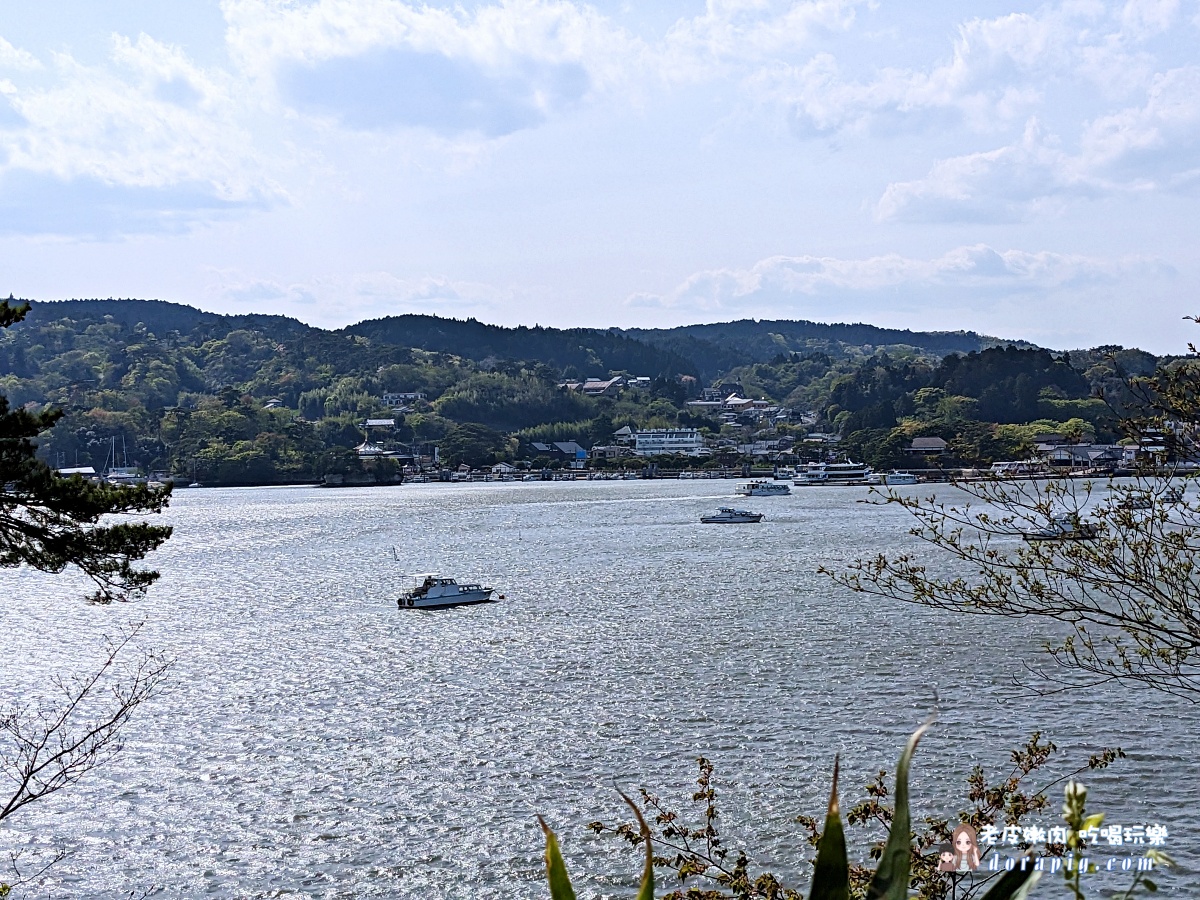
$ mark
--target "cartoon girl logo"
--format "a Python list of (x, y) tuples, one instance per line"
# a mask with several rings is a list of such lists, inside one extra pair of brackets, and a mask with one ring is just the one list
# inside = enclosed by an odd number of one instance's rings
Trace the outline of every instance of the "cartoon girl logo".
[(953, 830), (951, 846), (952, 854), (948, 860), (948, 854), (940, 853), (939, 871), (949, 871), (959, 873), (974, 872), (980, 864), (980, 856), (976, 831), (970, 824), (962, 823)]

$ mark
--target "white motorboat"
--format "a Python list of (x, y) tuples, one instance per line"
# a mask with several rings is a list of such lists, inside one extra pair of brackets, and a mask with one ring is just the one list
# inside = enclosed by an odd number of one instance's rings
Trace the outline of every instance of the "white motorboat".
[(901, 471), (893, 471), (881, 476), (882, 483), (888, 486), (907, 485), (913, 485), (918, 484), (918, 477), (914, 473)]
[(735, 492), (740, 495), (747, 496), (774, 496), (790, 494), (790, 487), (785, 483), (763, 480), (757, 480), (744, 484), (740, 484), (735, 487)]
[(706, 524), (728, 524), (759, 523), (763, 518), (764, 514), (726, 507), (722, 507), (716, 513), (702, 516), (700, 522)]
[(1052, 518), (1047, 526), (1030, 532), (1023, 532), (1021, 536), (1024, 540), (1032, 542), (1043, 541), (1066, 541), (1089, 540), (1097, 538), (1100, 533), (1097, 524), (1079, 521), (1078, 516), (1064, 515)]
[(798, 486), (846, 484), (861, 485), (870, 484), (872, 468), (864, 463), (846, 461), (837, 463), (811, 463), (799, 470), (793, 483)]
[(494, 589), (476, 584), (458, 584), (455, 579), (433, 574), (418, 576), (423, 579), (419, 586), (401, 594), (397, 601), (400, 608), (424, 609), (434, 609), (491, 602)]

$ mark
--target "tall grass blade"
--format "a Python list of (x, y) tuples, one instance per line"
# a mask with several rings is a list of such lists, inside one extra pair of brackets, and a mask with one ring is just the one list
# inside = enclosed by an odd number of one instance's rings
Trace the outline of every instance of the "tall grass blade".
[(819, 844), (811, 892), (809, 900), (849, 900), (849, 871), (846, 845), (838, 801), (838, 784), (839, 760), (835, 758), (833, 782), (825, 825)]
[(1029, 868), (1025, 871), (1015, 868), (1003, 875), (983, 896), (980, 900), (1024, 900), (1030, 890), (1040, 877), (1041, 873)]
[(637, 819), (645, 845), (646, 859), (641, 883), (636, 900), (654, 900), (654, 878), (653, 853), (650, 829), (637, 805), (624, 792), (619, 792), (621, 796), (633, 811)]
[(888, 839), (875, 874), (870, 883), (866, 895), (869, 900), (906, 900), (911, 862), (911, 821), (908, 792), (908, 779), (911, 760), (920, 739), (933, 723), (932, 717), (917, 729), (909, 739), (897, 764), (895, 792), (895, 810)]
[(545, 856), (547, 873), (551, 896), (551, 900), (575, 900), (575, 896), (556, 837), (543, 818), (538, 815), (538, 819), (546, 838), (546, 845)]

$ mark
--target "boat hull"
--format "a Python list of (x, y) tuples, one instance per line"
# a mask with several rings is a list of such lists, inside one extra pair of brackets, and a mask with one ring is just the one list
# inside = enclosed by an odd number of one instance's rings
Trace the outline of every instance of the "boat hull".
[(1076, 532), (1062, 533), (1042, 532), (1024, 533), (1020, 536), (1027, 542), (1052, 542), (1092, 540), (1098, 538), (1098, 533), (1094, 531), (1074, 531)]
[(401, 596), (398, 600), (398, 606), (403, 609), (438, 609), (495, 602), (492, 595), (496, 592), (492, 589), (475, 590), (433, 597), (411, 597)]

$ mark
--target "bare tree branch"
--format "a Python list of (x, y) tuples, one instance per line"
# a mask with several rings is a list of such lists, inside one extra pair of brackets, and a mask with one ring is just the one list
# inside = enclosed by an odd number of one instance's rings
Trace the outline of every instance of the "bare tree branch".
[(87, 773), (111, 759), (122, 748), (121, 731), (137, 708), (158, 691), (173, 662), (155, 651), (145, 651), (133, 665), (118, 667), (118, 658), (142, 629), (139, 623), (108, 644), (105, 660), (93, 674), (54, 681), (62, 698), (56, 702), (15, 704), (0, 714), (0, 776), (11, 784), (11, 793), (6, 800), (0, 799), (0, 822), (29, 803), (52, 794), (80, 780)]

